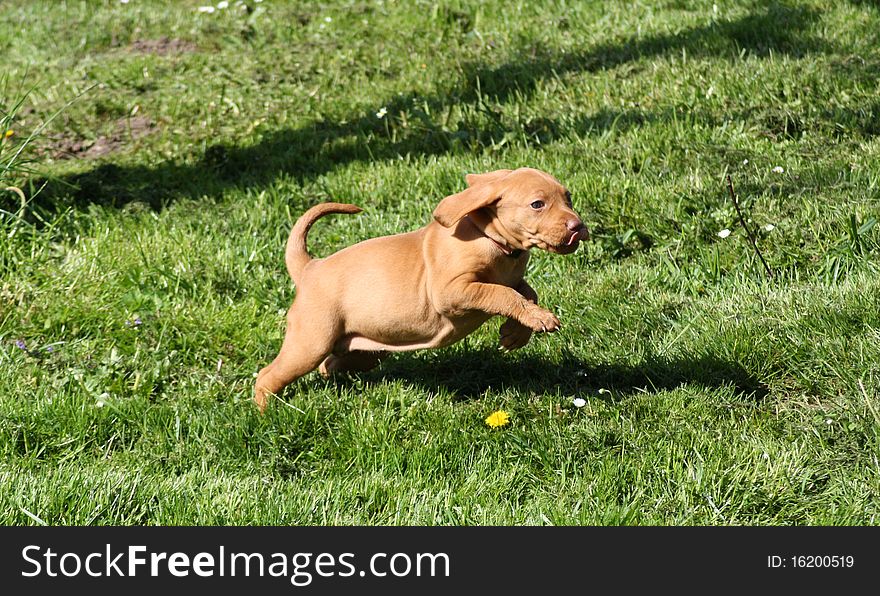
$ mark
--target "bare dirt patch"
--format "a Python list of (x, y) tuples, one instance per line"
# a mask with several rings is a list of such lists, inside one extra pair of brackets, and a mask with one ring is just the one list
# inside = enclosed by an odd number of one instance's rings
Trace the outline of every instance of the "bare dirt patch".
[(161, 37), (157, 39), (136, 40), (128, 47), (131, 52), (164, 56), (166, 55), (190, 52), (196, 51), (197, 47), (193, 42), (176, 38)]
[(121, 118), (114, 123), (114, 129), (111, 134), (92, 140), (84, 139), (68, 133), (61, 133), (47, 136), (42, 152), (56, 159), (91, 159), (103, 156), (119, 150), (128, 143), (140, 139), (158, 130), (156, 124), (146, 116), (135, 116), (130, 118)]

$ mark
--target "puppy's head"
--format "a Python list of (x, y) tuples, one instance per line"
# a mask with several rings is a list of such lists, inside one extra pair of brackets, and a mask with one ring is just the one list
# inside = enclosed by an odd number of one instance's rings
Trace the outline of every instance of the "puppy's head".
[(468, 214), (480, 210), (487, 214), (495, 228), (513, 248), (525, 250), (536, 247), (556, 253), (567, 254), (576, 251), (580, 241), (588, 237), (587, 228), (572, 207), (570, 192), (554, 178), (545, 172), (529, 168), (520, 168), (516, 170), (499, 170), (484, 174), (471, 174), (466, 177), (469, 188), (459, 193), (447, 197), (438, 205), (433, 214), (435, 219), (444, 227), (451, 227)]

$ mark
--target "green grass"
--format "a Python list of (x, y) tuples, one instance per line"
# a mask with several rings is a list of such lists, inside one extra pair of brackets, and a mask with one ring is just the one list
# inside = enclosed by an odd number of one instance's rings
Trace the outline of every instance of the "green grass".
[[(0, 524), (103, 524), (877, 524), (880, 507), (880, 139), (880, 5), (873, 1), (747, 2), (261, 2), (201, 15), (197, 2), (20, 2), (0, 3), (0, 72), (8, 83), (0, 104), (7, 111), (32, 87), (9, 126), (21, 140), (85, 90), (28, 146), (29, 172), (12, 170), (0, 186), (17, 185), (31, 198), (23, 212), (17, 194), (0, 191)], [(569, 187), (593, 237), (572, 257), (533, 254), (527, 278), (564, 327), (512, 354), (497, 352), (498, 319), (449, 349), (393, 355), (376, 371), (348, 380), (324, 381), (315, 372), (294, 384), (260, 417), (251, 402), (253, 373), (276, 355), (293, 289), (283, 266), (283, 244), (293, 220), (309, 206), (328, 199), (358, 203), (366, 213), (322, 219), (309, 236), (312, 253), (322, 255), (366, 238), (424, 226), (439, 199), (464, 187), (463, 174), (524, 165), (548, 170)], [(730, 173), (762, 253), (776, 274), (769, 281), (738, 222), (724, 182)], [(498, 407), (511, 412), (511, 425), (491, 430), (482, 420)], [(141, 51), (135, 41), (182, 40), (168, 52)]]

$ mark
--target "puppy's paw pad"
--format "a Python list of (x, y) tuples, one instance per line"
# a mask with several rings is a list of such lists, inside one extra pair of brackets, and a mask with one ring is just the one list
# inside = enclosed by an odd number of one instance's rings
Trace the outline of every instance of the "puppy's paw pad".
[(504, 349), (510, 351), (520, 348), (527, 344), (532, 334), (531, 329), (512, 319), (508, 319), (500, 328), (500, 346)]

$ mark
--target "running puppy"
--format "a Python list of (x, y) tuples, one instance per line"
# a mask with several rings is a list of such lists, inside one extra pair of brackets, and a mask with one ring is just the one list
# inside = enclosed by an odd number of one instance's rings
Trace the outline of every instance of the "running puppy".
[(311, 208), (294, 223), (285, 252), (286, 267), (297, 288), (297, 296), (287, 315), (287, 330), (278, 356), (257, 375), (254, 398), (261, 412), (265, 410), (270, 396), (317, 367), (324, 376), (336, 371), (364, 371), (375, 367), (388, 352), (444, 347), (461, 340), (495, 314), (508, 318), (500, 329), (500, 345), (510, 351), (526, 345), (533, 332), (554, 332), (561, 325), (555, 314), (537, 305), (538, 296), (523, 278), (531, 247), (562, 254), (572, 253), (587, 236), (587, 228), (572, 207), (570, 193), (551, 175), (531, 168), (466, 175), (468, 189), (443, 199), (433, 213), (434, 221), (416, 231), (366, 240), (321, 259), (312, 259), (305, 248), (308, 230), (317, 219), (329, 213), (356, 213), (362, 210), (351, 204), (325, 203)]

